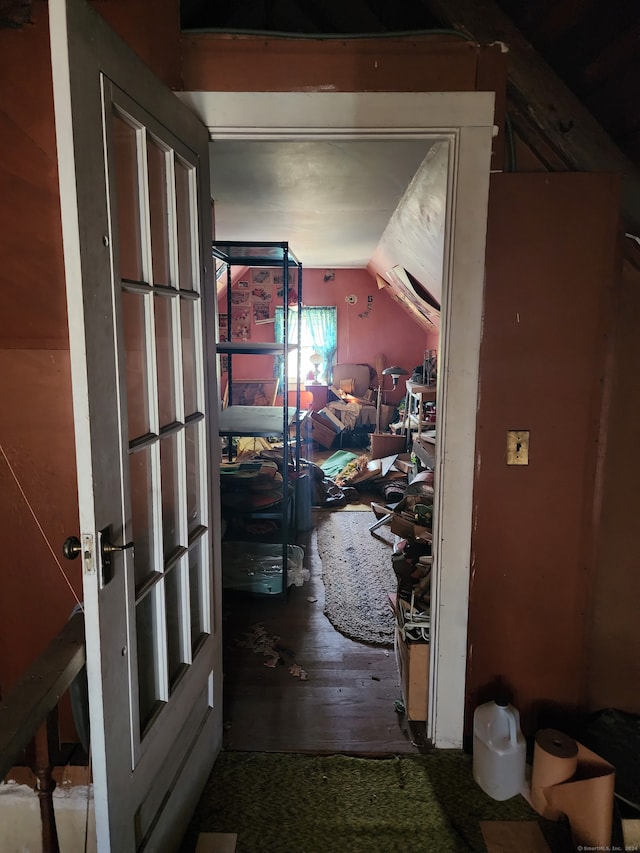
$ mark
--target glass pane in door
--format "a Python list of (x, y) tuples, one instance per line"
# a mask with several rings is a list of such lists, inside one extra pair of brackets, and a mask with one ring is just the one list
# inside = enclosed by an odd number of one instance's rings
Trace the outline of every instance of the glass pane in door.
[(141, 730), (145, 729), (160, 698), (160, 682), (159, 659), (157, 652), (158, 626), (158, 588), (157, 586), (136, 605), (137, 658), (140, 725)]
[(181, 581), (182, 577), (182, 561), (180, 561), (167, 572), (165, 584), (165, 597), (167, 628), (167, 648), (169, 683), (170, 688), (174, 685), (178, 676), (182, 670), (185, 660), (183, 645), (184, 606)]
[(193, 170), (176, 157), (175, 167), (176, 211), (179, 287), (184, 290), (195, 290), (193, 279), (193, 235), (194, 237), (192, 207), (194, 200), (191, 181)]
[(138, 147), (140, 131), (136, 129), (121, 116), (119, 112), (114, 111), (112, 130), (113, 152), (117, 190), (117, 202), (118, 246), (121, 277), (133, 281), (143, 281), (139, 186)]
[(206, 547), (208, 542), (208, 536), (205, 535), (197, 540), (191, 547), (189, 551), (189, 580), (191, 627), (191, 640), (192, 650), (194, 654), (200, 639), (207, 630), (204, 611), (207, 599), (205, 592), (208, 588), (205, 583), (205, 577), (203, 573), (207, 564), (203, 559), (203, 551)]
[(146, 434), (150, 431), (149, 408), (149, 397), (145, 319), (145, 303), (148, 297), (144, 294), (129, 292), (125, 290), (122, 294), (122, 305), (124, 340), (127, 396), (128, 426), (129, 440)]
[(162, 497), (162, 515), (163, 549), (165, 559), (169, 557), (180, 544), (180, 514), (181, 508), (179, 502), (180, 493), (179, 486), (181, 473), (178, 468), (178, 434), (173, 434), (161, 437), (160, 450)]
[(193, 532), (202, 522), (202, 501), (201, 490), (203, 486), (201, 475), (201, 466), (203, 450), (202, 446), (203, 436), (203, 421), (187, 424), (185, 432), (186, 467), (186, 485), (187, 517), (188, 533)]
[(153, 464), (152, 459), (155, 449), (150, 446), (129, 454), (129, 468), (132, 538), (135, 544), (133, 557), (135, 585), (138, 590), (144, 581), (154, 572), (159, 570), (154, 557), (154, 547)]
[(153, 271), (153, 284), (171, 285), (169, 246), (169, 233), (168, 180), (167, 169), (168, 153), (165, 148), (160, 146), (152, 137), (148, 135), (147, 146), (147, 156), (150, 228)]
[(199, 319), (199, 303), (191, 299), (181, 298), (180, 305), (183, 371), (184, 405), (185, 418), (199, 410), (197, 391), (197, 370), (196, 347), (197, 338), (195, 333), (196, 323)]
[(173, 336), (172, 297), (163, 293), (156, 293), (154, 301), (157, 379), (158, 393), (158, 415), (160, 428), (176, 421), (176, 411), (174, 369), (175, 356)]

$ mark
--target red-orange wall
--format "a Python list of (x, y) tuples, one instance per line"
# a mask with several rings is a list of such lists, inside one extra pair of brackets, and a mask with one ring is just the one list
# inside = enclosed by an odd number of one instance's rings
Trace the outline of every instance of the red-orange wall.
[(587, 640), (587, 665), (588, 703), (590, 708), (614, 707), (630, 713), (640, 714), (640, 638), (638, 632), (638, 604), (640, 600), (640, 553), (635, 536), (638, 528), (640, 465), (636, 448), (640, 410), (640, 349), (637, 342), (640, 325), (640, 269), (625, 263), (621, 284), (615, 306), (617, 319), (611, 355), (614, 366), (606, 439), (607, 463), (603, 473), (599, 512), (599, 539), (597, 545), (597, 564), (592, 591), (590, 628)]
[[(532, 734), (550, 709), (569, 710), (586, 707), (586, 654), (589, 625), (589, 603), (595, 563), (594, 514), (601, 461), (601, 428), (617, 251), (618, 176), (562, 173), (492, 175), (488, 227), (483, 332), (480, 356), (480, 402), (478, 410), (469, 622), (468, 719), (475, 705), (492, 697), (497, 679), (510, 686), (526, 732)], [(507, 466), (505, 458), (507, 430), (530, 430), (529, 466)]]
[[(20, 30), (0, 30), (0, 236), (0, 399), (0, 443), (7, 458), (0, 458), (0, 541), (2, 588), (0, 599), (0, 692), (5, 693), (66, 621), (76, 601), (44, 539), (57, 555), (76, 594), (81, 595), (80, 565), (61, 560), (62, 540), (78, 531), (75, 467), (65, 295), (63, 269), (46, 3), (33, 4), (33, 24)], [(27, 500), (44, 532), (39, 530)]]
[[(375, 355), (383, 352), (387, 366), (398, 365), (405, 367), (409, 372), (422, 363), (424, 350), (428, 348), (437, 348), (437, 333), (427, 334), (389, 294), (386, 288), (379, 289), (376, 282), (365, 269), (335, 269), (335, 280), (324, 282), (325, 269), (304, 269), (303, 274), (303, 303), (310, 306), (328, 305), (337, 307), (338, 342), (336, 362), (366, 363), (375, 366)], [(272, 358), (259, 356), (236, 357), (233, 363), (233, 375), (237, 378), (265, 378), (272, 375)], [(273, 325), (258, 325), (251, 323), (251, 339), (259, 341), (273, 340)], [(385, 403), (396, 404), (404, 395), (404, 382), (400, 380), (395, 394), (391, 388), (391, 380), (387, 379), (385, 387)], [(219, 299), (219, 311), (226, 312), (226, 296)], [(358, 299), (355, 304), (346, 303), (345, 298), (352, 295)], [(371, 307), (368, 311), (368, 297), (372, 297)]]
[[(78, 532), (78, 512), (64, 275), (51, 74), (47, 2), (33, 0), (30, 24), (20, 29), (0, 29), (0, 342), (0, 444), (6, 457), (0, 453), (0, 540), (2, 591), (0, 598), (0, 695), (5, 694), (64, 624), (81, 591), (80, 563), (63, 561), (60, 549), (65, 538)], [(151, 17), (146, 0), (96, 0), (95, 7), (136, 46), (141, 56), (168, 85), (179, 85), (178, 0), (161, 0)]]

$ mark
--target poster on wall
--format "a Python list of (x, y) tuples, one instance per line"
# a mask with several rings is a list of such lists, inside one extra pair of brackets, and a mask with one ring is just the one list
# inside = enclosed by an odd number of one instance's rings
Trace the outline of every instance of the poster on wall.
[(268, 269), (251, 269), (251, 283), (254, 285), (263, 285), (272, 283), (271, 275), (271, 271)]
[(258, 323), (265, 320), (269, 319), (270, 311), (270, 304), (267, 302), (253, 302), (253, 318), (254, 322)]
[(248, 304), (245, 306), (237, 306), (232, 309), (231, 324), (231, 328), (232, 332), (231, 339), (235, 341), (246, 341), (250, 340), (250, 332), (251, 316), (250, 305)]
[(240, 305), (248, 305), (250, 302), (250, 293), (248, 289), (241, 289), (237, 290), (232, 290), (231, 297), (231, 302), (233, 306)]
[(253, 287), (251, 290), (251, 298), (253, 302), (271, 302), (273, 297), (273, 289), (271, 285), (262, 286), (258, 285)]
[[(282, 272), (274, 272), (272, 276), (272, 281), (274, 285), (283, 285), (284, 275)], [(289, 287), (294, 286), (296, 281), (296, 270), (288, 270), (288, 281)]]
[(228, 316), (225, 312), (225, 314), (219, 314), (218, 318), (219, 330), (219, 340), (224, 341), (228, 340), (229, 320)]
[[(289, 287), (287, 291), (287, 304), (292, 305), (297, 303), (297, 294), (295, 288)], [(283, 286), (279, 286), (276, 290), (276, 296), (278, 300), (282, 300), (284, 292)]]

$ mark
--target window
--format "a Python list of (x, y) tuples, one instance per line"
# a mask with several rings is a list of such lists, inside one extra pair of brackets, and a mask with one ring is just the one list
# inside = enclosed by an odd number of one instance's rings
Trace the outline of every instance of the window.
[[(315, 306), (301, 308), (289, 307), (287, 320), (289, 344), (296, 344), (298, 336), (298, 322), (300, 322), (301, 347), (300, 352), (300, 381), (304, 382), (310, 374), (315, 373), (311, 358), (316, 353), (322, 358), (318, 368), (318, 381), (326, 383), (330, 366), (333, 362), (337, 345), (337, 310), (335, 306)], [(282, 307), (275, 307), (275, 341), (282, 340), (284, 329), (284, 313)], [(295, 348), (288, 356), (288, 376), (290, 381), (295, 381), (298, 369), (298, 353)], [(282, 361), (277, 366), (277, 371), (282, 373)]]

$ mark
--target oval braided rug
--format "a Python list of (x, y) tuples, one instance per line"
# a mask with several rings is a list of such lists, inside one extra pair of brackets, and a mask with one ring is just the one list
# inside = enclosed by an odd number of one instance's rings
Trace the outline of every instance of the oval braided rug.
[(394, 630), (394, 616), (388, 600), (388, 593), (396, 591), (397, 581), (391, 562), (392, 548), (371, 535), (367, 528), (375, 521), (373, 513), (341, 511), (316, 514), (318, 552), (322, 563), (322, 575), (325, 588), (325, 613), (335, 628), (347, 637), (365, 643), (387, 647), (393, 646)]

